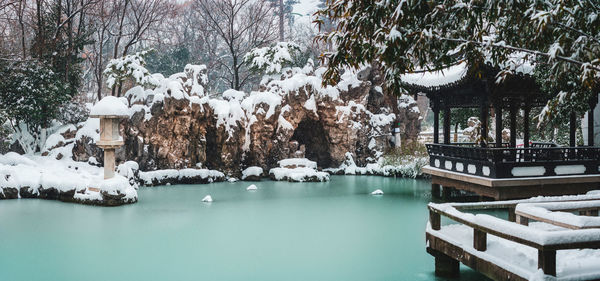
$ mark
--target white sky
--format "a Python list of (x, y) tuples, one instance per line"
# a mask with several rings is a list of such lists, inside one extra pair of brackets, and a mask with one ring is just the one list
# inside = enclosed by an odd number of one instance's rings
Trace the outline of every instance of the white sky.
[(300, 0), (299, 3), (294, 5), (294, 12), (297, 13), (304, 15), (310, 14), (311, 15), (316, 11), (319, 1), (317, 0)]

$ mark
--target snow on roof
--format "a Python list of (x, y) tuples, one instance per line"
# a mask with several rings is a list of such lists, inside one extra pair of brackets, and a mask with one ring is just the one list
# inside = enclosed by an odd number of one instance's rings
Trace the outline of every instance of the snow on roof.
[(468, 69), (466, 62), (463, 62), (444, 69), (436, 71), (413, 73), (406, 73), (400, 77), (401, 81), (405, 83), (417, 85), (425, 87), (435, 87), (449, 84), (454, 83), (460, 80), (466, 76)]
[(128, 108), (119, 98), (112, 96), (105, 97), (93, 106), (90, 112), (90, 117), (111, 116), (117, 116), (128, 117), (129, 113)]

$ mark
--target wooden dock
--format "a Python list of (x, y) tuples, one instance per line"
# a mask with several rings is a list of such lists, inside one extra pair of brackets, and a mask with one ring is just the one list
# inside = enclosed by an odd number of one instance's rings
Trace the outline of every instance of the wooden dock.
[[(555, 176), (533, 177), (507, 178), (494, 178), (467, 174), (443, 169), (430, 166), (422, 167), (423, 173), (431, 175), (432, 191), (433, 197), (448, 197), (452, 190), (462, 190), (474, 193), (481, 196), (498, 200), (520, 199), (538, 196), (552, 196), (582, 194), (592, 190), (596, 190), (600, 189), (600, 174), (584, 175), (571, 175)], [(440, 191), (444, 192), (440, 196)]]
[[(586, 195), (549, 198), (536, 198), (528, 200), (501, 201), (495, 202), (429, 204), (430, 220), (426, 233), (427, 252), (435, 257), (435, 274), (442, 277), (457, 277), (459, 273), (459, 262), (495, 280), (528, 280), (534, 275), (540, 273), (539, 269), (543, 270), (543, 274), (553, 276), (563, 280), (600, 280), (600, 251), (595, 251), (580, 264), (573, 264), (574, 259), (557, 260), (557, 251), (565, 251), (562, 256), (575, 257), (580, 253), (577, 249), (600, 249), (600, 228), (590, 229), (568, 229), (539, 222), (535, 228), (514, 222), (520, 216), (514, 212), (519, 203), (554, 202), (583, 202), (592, 203), (579, 208), (571, 206), (561, 210), (579, 211), (581, 215), (592, 216), (597, 215), (600, 204), (600, 194)], [(508, 213), (508, 221), (489, 215), (481, 214), (481, 210), (502, 210)], [(457, 223), (442, 226), (441, 217), (445, 217)], [(557, 267), (562, 270), (557, 273)]]

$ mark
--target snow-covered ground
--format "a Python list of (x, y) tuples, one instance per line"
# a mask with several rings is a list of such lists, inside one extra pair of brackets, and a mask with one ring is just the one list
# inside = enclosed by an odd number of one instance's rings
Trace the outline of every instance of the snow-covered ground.
[(12, 152), (0, 156), (0, 198), (4, 199), (29, 198), (41, 198), (83, 203), (103, 205), (116, 205), (137, 202), (136, 185), (132, 185), (127, 178), (119, 175), (107, 180), (103, 180), (103, 169), (83, 162), (77, 162), (67, 158), (57, 160), (51, 157), (28, 155), (20, 155)]

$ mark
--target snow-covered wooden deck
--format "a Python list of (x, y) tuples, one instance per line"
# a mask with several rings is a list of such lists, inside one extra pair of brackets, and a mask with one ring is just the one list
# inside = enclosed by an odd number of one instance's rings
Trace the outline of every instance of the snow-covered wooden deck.
[[(567, 202), (568, 208), (563, 210), (578, 212), (581, 208), (583, 216), (560, 211), (555, 212), (549, 211), (555, 218), (576, 217), (583, 222), (594, 226), (599, 217), (589, 215), (595, 215), (600, 197), (600, 192), (592, 192), (586, 195), (554, 197), (540, 197), (524, 200), (504, 201), (480, 203), (463, 203), (429, 204), (430, 220), (426, 231), (427, 251), (435, 257), (436, 274), (442, 276), (457, 276), (460, 262), (495, 280), (543, 280), (544, 276), (562, 280), (600, 280), (600, 228), (578, 229), (574, 230), (543, 222), (534, 222), (524, 225), (515, 222), (515, 210), (524, 210), (520, 206), (544, 205), (561, 206), (547, 202)], [(481, 214), (481, 210), (492, 210), (494, 209), (507, 210), (509, 221), (485, 214)], [(441, 217), (445, 217), (459, 223), (442, 225)]]

